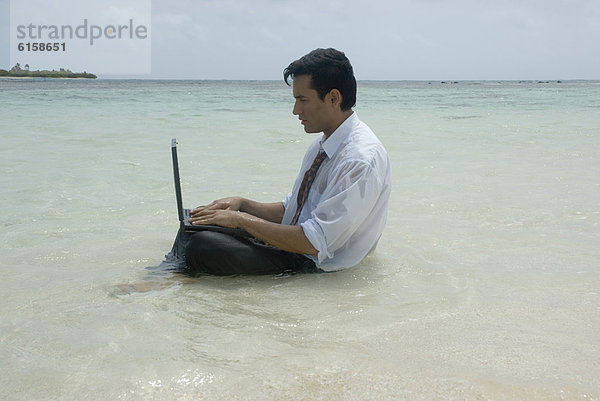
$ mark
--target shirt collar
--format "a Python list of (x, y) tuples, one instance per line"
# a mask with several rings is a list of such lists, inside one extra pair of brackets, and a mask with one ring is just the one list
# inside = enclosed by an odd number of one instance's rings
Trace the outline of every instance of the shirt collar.
[(322, 148), (327, 154), (328, 158), (332, 158), (346, 138), (347, 138), (351, 131), (354, 124), (358, 119), (356, 112), (353, 112), (332, 134), (328, 137), (323, 136), (320, 143)]

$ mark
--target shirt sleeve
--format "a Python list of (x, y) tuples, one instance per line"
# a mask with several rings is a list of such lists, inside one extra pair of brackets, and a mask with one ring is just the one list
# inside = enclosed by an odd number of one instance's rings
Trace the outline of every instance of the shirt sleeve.
[(282, 202), (284, 209), (287, 209), (287, 207), (292, 196), (292, 192), (290, 192), (282, 201)]
[(381, 193), (382, 183), (374, 167), (363, 161), (358, 160), (347, 162), (335, 171), (317, 206), (311, 213), (311, 218), (301, 224), (304, 232), (308, 239), (318, 252), (317, 259), (319, 264), (335, 255), (335, 252), (347, 246), (351, 238), (360, 229), (361, 225), (372, 211)]

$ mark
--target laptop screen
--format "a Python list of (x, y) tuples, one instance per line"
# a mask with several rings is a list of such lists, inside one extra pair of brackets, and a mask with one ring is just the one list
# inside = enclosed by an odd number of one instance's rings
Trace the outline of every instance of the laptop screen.
[(178, 213), (179, 221), (183, 223), (184, 217), (184, 212), (182, 198), (179, 172), (177, 152), (177, 143), (176, 138), (173, 138), (171, 142), (172, 159), (173, 163), (174, 181), (177, 203), (178, 209)]

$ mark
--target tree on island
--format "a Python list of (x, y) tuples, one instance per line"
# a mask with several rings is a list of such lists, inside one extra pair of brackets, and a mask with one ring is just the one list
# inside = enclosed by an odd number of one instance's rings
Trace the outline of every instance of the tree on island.
[(17, 63), (8, 71), (13, 74), (19, 73), (21, 73), (24, 71), (21, 68), (20, 63)]
[(94, 79), (98, 77), (93, 74), (85, 72), (81, 73), (75, 73), (68, 69), (60, 68), (60, 71), (52, 70), (53, 71), (45, 70), (41, 70), (30, 71), (30, 68), (28, 64), (26, 64), (24, 69), (20, 67), (20, 63), (17, 63), (8, 71), (0, 69), (0, 76), (13, 77), (32, 77), (55, 78), (85, 78)]

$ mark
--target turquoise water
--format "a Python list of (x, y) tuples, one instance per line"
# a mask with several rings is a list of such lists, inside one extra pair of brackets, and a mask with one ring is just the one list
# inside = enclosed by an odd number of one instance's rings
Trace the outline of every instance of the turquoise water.
[(393, 165), (393, 190), (387, 227), (376, 253), (354, 269), (326, 275), (184, 279), (157, 274), (153, 269), (170, 249), (177, 227), (169, 147), (171, 137), (178, 137), (184, 203), (190, 207), (222, 196), (239, 195), (265, 201), (281, 200), (290, 189), (310, 140), (292, 112), (291, 89), (282, 82), (0, 80), (0, 199), (2, 203), (0, 279), (0, 399), (197, 399), (402, 399), (587, 400), (600, 398), (600, 313), (598, 260), (600, 255), (600, 82), (457, 82), (359, 82), (357, 113), (386, 145)]

